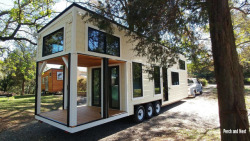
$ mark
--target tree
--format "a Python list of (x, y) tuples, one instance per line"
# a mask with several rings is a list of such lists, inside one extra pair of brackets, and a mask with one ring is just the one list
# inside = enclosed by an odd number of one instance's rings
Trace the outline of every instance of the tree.
[[(0, 10), (0, 41), (7, 41), (11, 40), (18, 41), (26, 41), (36, 46), (36, 42), (34, 40), (33, 34), (32, 32), (36, 31), (41, 28), (45, 19), (50, 16), (52, 12), (51, 8), (54, 3), (53, 0), (14, 0), (14, 7), (8, 10)], [(1, 47), (0, 49), (8, 49), (8, 47)]]
[(35, 54), (36, 54), (34, 50), (35, 49), (33, 46), (29, 48), (23, 42), (19, 42), (17, 43), (16, 44), (17, 48), (13, 51), (8, 54), (7, 58), (5, 58), (3, 65), (3, 69), (2, 71), (7, 75), (4, 77), (8, 78), (11, 77), (11, 79), (14, 79), (14, 86), (17, 86), (19, 91), (14, 91), (18, 94), (21, 88), (21, 94), (22, 96), (25, 92), (25, 85), (34, 83), (35, 73)]
[[(237, 54), (235, 41), (233, 29), (228, 1), (224, 0), (216, 1), (218, 0), (208, 0), (209, 21), (210, 29), (210, 34), (212, 42), (212, 49), (214, 61), (216, 81), (217, 81), (218, 97), (219, 107), (219, 111), (221, 130), (221, 134), (222, 140), (249, 140), (249, 123), (245, 104), (244, 95), (244, 89), (242, 68), (239, 63), (238, 54)], [(246, 129), (248, 133), (235, 135), (231, 134), (223, 134), (223, 129)]]
[[(212, 43), (212, 52), (214, 61), (215, 73), (217, 83), (218, 91), (219, 115), (220, 119), (221, 137), (222, 140), (249, 140), (249, 123), (244, 98), (243, 87), (244, 89), (242, 71), (237, 54), (233, 29), (228, 1), (226, 0), (195, 0), (191, 1), (179, 0), (176, 1), (172, 0), (161, 0), (153, 1), (147, 0), (143, 1), (135, 0), (127, 0), (123, 1), (119, 0), (111, 0), (101, 1), (101, 0), (96, 3), (92, 3), (86, 2), (82, 4), (90, 8), (102, 16), (94, 14), (89, 14), (82, 17), (85, 18), (90, 16), (89, 21), (95, 23), (99, 28), (108, 31), (112, 34), (112, 20), (117, 22), (128, 28), (127, 35), (137, 42), (135, 50), (139, 56), (147, 56), (149, 61), (154, 64), (157, 61), (161, 62), (161, 66), (168, 66), (170, 62), (175, 62), (175, 58), (178, 58), (176, 53), (185, 52), (192, 52), (197, 49), (198, 42), (197, 41), (200, 37), (199, 31), (196, 29), (207, 27), (207, 23), (209, 19), (209, 26)], [(247, 129), (247, 134), (223, 134), (223, 129)], [(111, 20), (110, 22), (101, 17), (103, 16)], [(159, 48), (159, 46), (164, 46), (167, 48), (163, 49)], [(246, 0), (244, 6), (248, 6), (247, 1)], [(241, 6), (237, 9), (243, 10)]]
[(239, 56), (241, 65), (243, 66), (243, 73), (245, 77), (250, 77), (250, 47), (246, 47), (242, 49)]

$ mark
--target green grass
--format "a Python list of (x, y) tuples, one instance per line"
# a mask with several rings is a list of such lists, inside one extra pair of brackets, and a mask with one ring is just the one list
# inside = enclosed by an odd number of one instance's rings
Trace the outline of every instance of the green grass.
[(184, 129), (178, 130), (177, 136), (181, 136), (186, 140), (220, 140), (220, 129), (218, 128), (214, 128), (216, 129)]
[(160, 94), (161, 93), (160, 88), (155, 88), (155, 94)]
[(136, 97), (141, 97), (142, 95), (141, 89), (134, 89), (133, 94), (134, 99)]
[[(35, 103), (35, 99), (34, 95), (25, 95), (23, 96), (16, 96), (8, 98), (4, 97), (0, 97), (0, 120), (2, 125), (0, 127), (0, 132), (4, 130), (20, 127), (19, 126), (23, 123), (29, 122), (29, 121), (34, 119)], [(45, 96), (42, 96), (41, 99), (42, 104), (41, 105), (41, 112), (56, 110), (62, 107), (62, 96), (60, 95), (49, 95)]]
[(249, 109), (250, 109), (250, 87), (245, 87), (245, 96), (246, 108)]

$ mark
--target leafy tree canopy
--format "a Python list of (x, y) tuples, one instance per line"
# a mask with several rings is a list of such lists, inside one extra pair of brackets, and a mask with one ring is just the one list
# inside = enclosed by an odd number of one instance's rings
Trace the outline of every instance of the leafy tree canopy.
[[(0, 10), (0, 41), (7, 41), (11, 40), (18, 41), (26, 41), (36, 46), (36, 42), (33, 36), (33, 33), (39, 29), (40, 29), (43, 24), (44, 24), (44, 20), (49, 17), (52, 13), (51, 9), (54, 4), (54, 0), (14, 0), (13, 3), (14, 1), (13, 7), (10, 9), (4, 10)], [(8, 47), (2, 47), (1, 49), (8, 49)]]

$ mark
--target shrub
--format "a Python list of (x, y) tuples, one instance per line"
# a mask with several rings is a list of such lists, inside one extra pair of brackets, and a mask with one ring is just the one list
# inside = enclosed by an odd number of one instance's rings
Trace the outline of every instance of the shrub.
[(202, 86), (206, 86), (208, 83), (208, 82), (205, 78), (202, 78), (198, 80), (202, 83)]
[(244, 82), (246, 83), (250, 83), (250, 78), (244, 78)]
[(86, 92), (87, 80), (86, 78), (82, 78), (78, 80), (77, 85), (77, 90), (79, 91)]

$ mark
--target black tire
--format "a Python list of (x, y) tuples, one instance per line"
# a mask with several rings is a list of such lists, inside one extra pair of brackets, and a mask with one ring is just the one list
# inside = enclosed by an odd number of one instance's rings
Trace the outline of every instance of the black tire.
[(145, 105), (145, 114), (146, 118), (150, 119), (153, 115), (154, 113), (154, 108), (152, 104), (153, 103), (149, 103)]
[(145, 116), (145, 110), (143, 106), (140, 105), (135, 107), (134, 117), (134, 121), (137, 123), (139, 123), (143, 121)]
[(159, 101), (155, 101), (157, 102), (154, 102), (154, 108), (153, 106), (154, 111), (154, 115), (159, 115), (160, 114), (161, 106)]
[(200, 91), (200, 95), (204, 92)]

